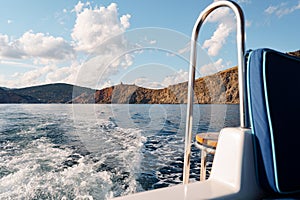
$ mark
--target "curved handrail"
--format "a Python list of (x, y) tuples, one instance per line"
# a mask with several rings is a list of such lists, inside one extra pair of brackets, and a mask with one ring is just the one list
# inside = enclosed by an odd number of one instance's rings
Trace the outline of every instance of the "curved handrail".
[(238, 67), (239, 93), (240, 105), (240, 128), (249, 128), (247, 104), (245, 96), (246, 95), (245, 78), (245, 73), (246, 71), (243, 58), (245, 51), (245, 45), (244, 16), (242, 10), (237, 3), (230, 1), (217, 1), (208, 6), (205, 10), (201, 12), (194, 26), (192, 34), (191, 43), (190, 66), (189, 72), (188, 89), (187, 113), (186, 124), (185, 147), (184, 163), (183, 178), (183, 183), (186, 184), (189, 182), (190, 160), (191, 148), (192, 130), (193, 108), (195, 73), (196, 64), (197, 52), (196, 46), (200, 28), (209, 14), (216, 9), (222, 7), (228, 7), (232, 9), (236, 16), (237, 20), (237, 33)]

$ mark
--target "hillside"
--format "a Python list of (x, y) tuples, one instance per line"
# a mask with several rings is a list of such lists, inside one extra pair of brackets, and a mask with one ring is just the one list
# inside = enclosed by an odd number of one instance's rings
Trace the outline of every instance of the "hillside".
[(50, 84), (38, 86), (28, 87), (26, 88), (16, 89), (0, 88), (0, 103), (70, 103), (75, 98), (81, 95), (87, 94), (89, 96), (94, 94), (95, 90), (63, 83), (58, 83), (54, 84)]
[(31, 96), (17, 94), (12, 91), (8, 89), (6, 89), (0, 88), (0, 103), (40, 103), (40, 101), (35, 98)]
[[(121, 84), (100, 90), (96, 90), (95, 94), (90, 96), (84, 95), (73, 99), (73, 103), (87, 103), (85, 102), (101, 104), (111, 103), (122, 104), (126, 103), (133, 104), (179, 104), (187, 102), (187, 82), (184, 82), (161, 89), (151, 89), (135, 86), (137, 85), (131, 85)], [(238, 82), (237, 67), (235, 67), (210, 76), (197, 79), (195, 85), (195, 103), (208, 104), (212, 103), (221, 104), (235, 104), (239, 102), (238, 97)]]
[[(89, 103), (104, 104), (108, 104), (112, 103), (119, 104), (181, 104), (187, 102), (187, 82), (184, 82), (161, 89), (151, 89), (140, 87), (135, 85), (121, 84), (98, 90), (61, 83), (44, 85), (17, 89), (12, 89), (0, 87), (0, 103), (76, 103), (85, 104)], [(195, 83), (195, 95), (194, 102), (201, 104), (239, 104), (238, 77), (237, 66), (229, 69), (222, 71), (212, 75), (197, 79)], [(300, 50), (293, 52), (288, 52), (287, 54), (300, 57)]]
[[(151, 89), (140, 87), (133, 85), (121, 84), (100, 90), (96, 90), (62, 83), (42, 85), (18, 89), (8, 89), (0, 88), (0, 103), (79, 103), (84, 104), (88, 103), (107, 104), (111, 103), (122, 104), (178, 104), (187, 102), (187, 82), (184, 82), (161, 89)], [(216, 103), (238, 103), (238, 96), (237, 67), (235, 67), (207, 77), (197, 79), (195, 85), (195, 102), (203, 104)]]

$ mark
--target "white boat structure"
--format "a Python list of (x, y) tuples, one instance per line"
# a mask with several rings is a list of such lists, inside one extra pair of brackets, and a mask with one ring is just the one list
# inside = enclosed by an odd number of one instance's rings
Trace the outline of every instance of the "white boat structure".
[[(299, 93), (300, 85), (297, 81), (297, 77), (300, 71), (300, 59), (268, 49), (259, 49), (245, 53), (244, 34), (244, 18), (242, 10), (234, 1), (217, 1), (208, 6), (200, 15), (194, 27), (191, 42), (191, 51), (188, 90), (188, 97), (184, 163), (183, 184), (171, 187), (144, 192), (116, 198), (113, 200), (160, 200), (165, 199), (172, 200), (223, 199), (267, 199), (278, 198), (299, 199), (300, 183), (300, 162), (292, 162), (299, 157), (299, 143), (300, 135), (299, 129), (296, 125), (299, 118), (300, 107), (299, 102), (300, 95)], [(240, 127), (222, 129), (219, 135), (218, 141), (210, 176), (207, 180), (189, 183), (190, 159), (192, 135), (193, 101), (193, 92), (195, 77), (196, 55), (196, 44), (200, 27), (211, 12), (220, 7), (230, 7), (236, 15), (237, 23), (237, 36), (240, 106)]]

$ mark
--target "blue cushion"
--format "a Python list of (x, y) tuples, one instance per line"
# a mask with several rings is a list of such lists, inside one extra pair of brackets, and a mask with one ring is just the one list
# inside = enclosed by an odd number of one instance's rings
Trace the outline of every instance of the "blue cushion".
[(258, 49), (250, 52), (247, 58), (247, 87), (251, 127), (255, 138), (255, 144), (258, 175), (259, 181), (266, 190), (270, 190), (277, 193), (292, 193), (300, 191), (300, 164), (298, 160), (300, 149), (300, 129), (298, 128), (300, 109), (300, 59), (292, 56), (269, 49)]

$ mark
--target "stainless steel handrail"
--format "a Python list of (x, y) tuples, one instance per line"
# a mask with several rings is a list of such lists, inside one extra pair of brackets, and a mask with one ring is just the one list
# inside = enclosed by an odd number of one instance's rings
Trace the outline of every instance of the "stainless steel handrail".
[(194, 92), (195, 72), (197, 56), (197, 50), (196, 48), (199, 31), (202, 25), (209, 14), (216, 9), (222, 7), (228, 7), (232, 9), (236, 16), (237, 24), (237, 36), (238, 70), (239, 89), (240, 109), (240, 128), (248, 128), (249, 126), (248, 112), (247, 107), (246, 96), (245, 75), (246, 71), (244, 63), (245, 44), (244, 17), (242, 10), (237, 3), (230, 1), (217, 1), (208, 6), (199, 16), (194, 26), (192, 34), (191, 43), (190, 66), (189, 72), (188, 89), (187, 113), (186, 124), (185, 147), (184, 163), (183, 178), (183, 183), (186, 184), (189, 182), (190, 164), (191, 145), (192, 135), (193, 106)]

